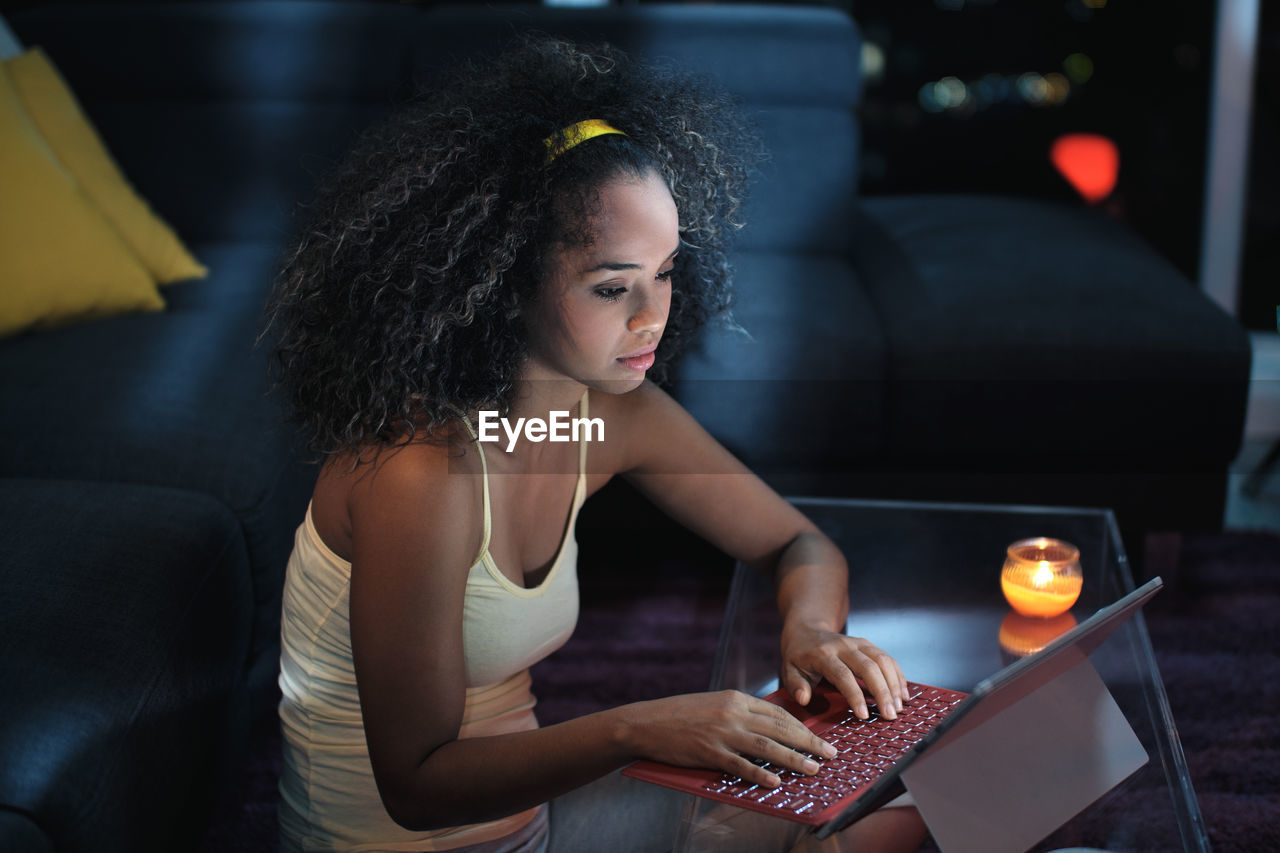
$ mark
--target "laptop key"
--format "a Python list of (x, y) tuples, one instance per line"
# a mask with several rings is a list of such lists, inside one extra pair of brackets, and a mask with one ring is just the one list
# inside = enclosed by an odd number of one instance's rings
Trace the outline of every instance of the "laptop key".
[(786, 809), (796, 798), (794, 795), (784, 790), (778, 789), (758, 801), (762, 804), (777, 808)]

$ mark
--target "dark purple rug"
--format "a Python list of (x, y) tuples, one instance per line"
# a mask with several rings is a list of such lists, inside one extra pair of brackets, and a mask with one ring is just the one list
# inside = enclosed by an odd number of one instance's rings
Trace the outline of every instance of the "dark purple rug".
[(1268, 533), (1191, 536), (1184, 541), (1179, 576), (1182, 585), (1166, 600), (1156, 599), (1148, 609), (1147, 624), (1207, 828), (1216, 852), (1280, 850), (1280, 563), (1280, 536)]
[[(1211, 841), (1217, 853), (1280, 850), (1280, 619), (1280, 536), (1261, 532), (1188, 535), (1177, 558), (1177, 583), (1147, 606), (1147, 623)], [(534, 669), (540, 720), (548, 723), (629, 701), (704, 689), (708, 683), (729, 574), (697, 571), (671, 563), (654, 574), (619, 571), (600, 577), (583, 571), (583, 610), (577, 631), (565, 647)], [(275, 850), (276, 784), (280, 769), (279, 736), (273, 707), (262, 712), (248, 752), (200, 849), (203, 853), (256, 853)], [(1176, 836), (1154, 826), (1147, 849), (1160, 850)]]

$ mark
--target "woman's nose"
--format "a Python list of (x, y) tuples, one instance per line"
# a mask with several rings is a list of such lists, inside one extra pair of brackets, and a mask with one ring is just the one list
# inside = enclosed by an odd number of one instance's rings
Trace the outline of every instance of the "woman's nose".
[(669, 290), (664, 288), (662, 292), (642, 295), (639, 302), (628, 321), (628, 330), (634, 333), (647, 332), (660, 332), (665, 326), (669, 310), (670, 296)]

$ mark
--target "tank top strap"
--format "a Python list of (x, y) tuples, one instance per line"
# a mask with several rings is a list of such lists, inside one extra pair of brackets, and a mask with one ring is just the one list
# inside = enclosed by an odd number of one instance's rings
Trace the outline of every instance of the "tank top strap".
[[(466, 428), (479, 455), (482, 469), (482, 501), (483, 523), (482, 540), (479, 554), (483, 555), (488, 552), (491, 536), (491, 506), (486, 455), (477, 433), (468, 416), (460, 410), (454, 409)], [(579, 437), (578, 460), (578, 477), (575, 485), (574, 505), (570, 510), (575, 512), (585, 497), (586, 463), (589, 429), (583, 429)], [(589, 417), (589, 390), (585, 390), (578, 403), (578, 417), (584, 419)]]
[[(575, 490), (575, 501), (580, 499), (579, 495), (585, 488), (586, 463), (588, 439), (591, 430), (587, 427), (583, 429), (579, 437), (579, 465), (578, 480)], [(578, 417), (585, 420), (589, 418), (588, 390), (585, 390), (580, 399)]]
[(482, 540), (478, 554), (483, 555), (488, 552), (491, 535), (491, 508), (488, 478), (487, 463), (482, 444), (478, 439), (478, 435), (466, 414), (460, 410), (454, 409), (466, 428), (478, 453), (482, 468)]

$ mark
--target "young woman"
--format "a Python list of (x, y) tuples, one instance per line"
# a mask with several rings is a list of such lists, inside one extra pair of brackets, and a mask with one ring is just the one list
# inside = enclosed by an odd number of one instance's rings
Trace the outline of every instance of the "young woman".
[[(541, 729), (535, 720), (528, 668), (568, 639), (577, 615), (575, 519), (583, 501), (617, 474), (627, 478), (666, 512), (731, 555), (776, 571), (784, 685), (802, 705), (821, 678), (837, 686), (856, 710), (867, 713), (862, 684), (889, 717), (907, 696), (898, 663), (867, 640), (845, 636), (847, 566), (829, 539), (731, 456), (652, 381), (697, 328), (728, 306), (727, 245), (744, 187), (743, 128), (726, 101), (679, 77), (631, 64), (619, 53), (542, 38), (528, 41), (491, 65), (468, 69), (369, 134), (318, 195), (309, 225), (283, 266), (272, 310), (282, 380), (324, 463), (287, 572), (282, 629), (281, 718), (286, 741), (280, 822), (285, 849), (365, 850), (669, 849), (674, 826), (625, 826), (621, 816), (647, 802), (670, 820), (669, 795), (613, 772), (636, 758), (728, 771), (767, 785), (779, 784), (753, 757), (808, 774), (831, 749), (785, 711), (730, 690), (631, 704)], [(501, 431), (494, 443), (476, 440), (481, 421), (552, 421), (555, 416), (598, 423), (567, 442)], [(921, 837), (913, 809), (901, 809), (885, 835), (911, 849)], [(751, 844), (777, 845), (752, 828)], [(725, 849), (749, 849), (742, 835)]]

